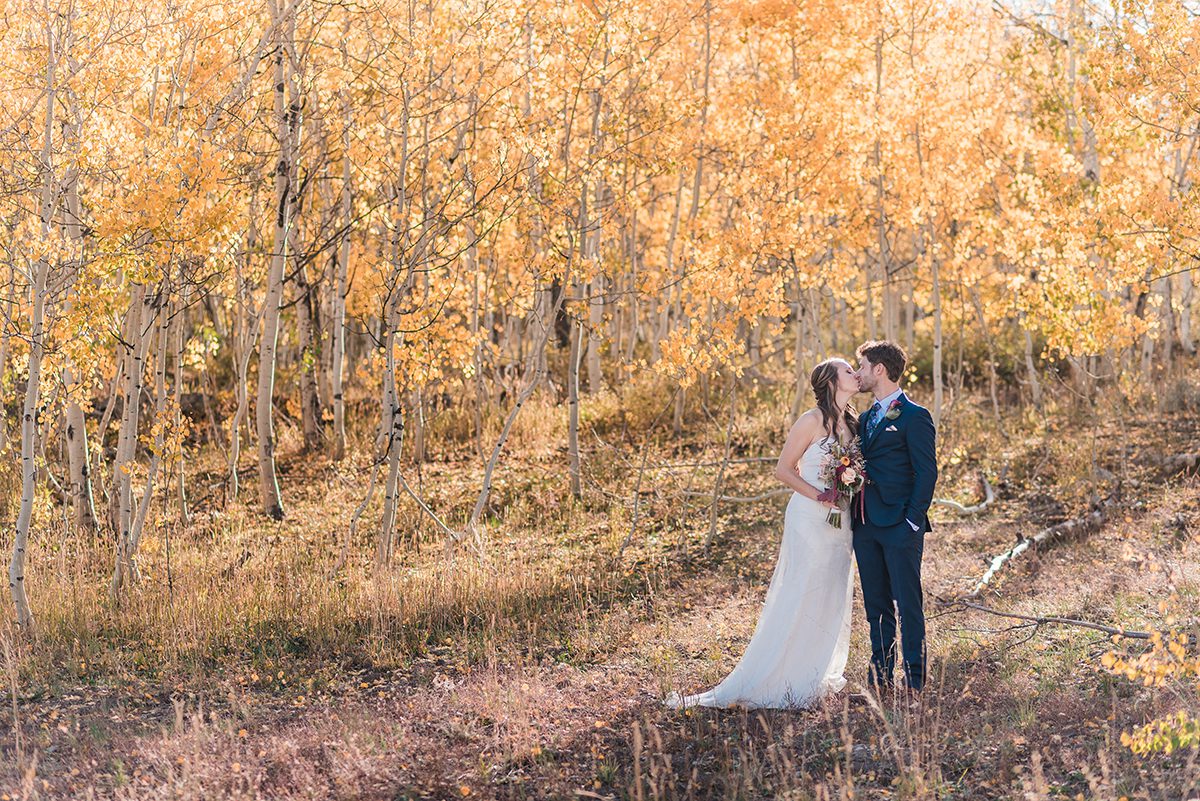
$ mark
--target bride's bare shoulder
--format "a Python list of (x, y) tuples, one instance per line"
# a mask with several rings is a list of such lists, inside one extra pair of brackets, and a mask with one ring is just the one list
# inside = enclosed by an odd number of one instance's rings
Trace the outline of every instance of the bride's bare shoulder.
[(797, 431), (812, 429), (814, 430), (822, 425), (822, 418), (820, 410), (814, 407), (801, 414), (794, 422), (792, 428)]

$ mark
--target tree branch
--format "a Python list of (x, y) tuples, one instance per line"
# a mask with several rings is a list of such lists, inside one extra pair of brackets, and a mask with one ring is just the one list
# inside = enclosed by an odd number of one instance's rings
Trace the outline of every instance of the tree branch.
[(993, 503), (995, 498), (993, 489), (990, 483), (985, 476), (981, 476), (981, 481), (984, 489), (985, 497), (983, 501), (973, 506), (966, 506), (958, 502), (948, 499), (934, 498), (932, 503), (952, 509), (962, 515), (972, 515), (977, 514), (983, 511)]
[(966, 608), (1005, 618), (1025, 621), (1036, 626), (1051, 624), (1080, 627), (1130, 639), (1149, 640), (1153, 636), (1151, 632), (1125, 629), (1078, 619), (1054, 616), (1027, 615), (997, 610), (985, 605), (962, 599), (955, 599), (948, 601), (940, 601), (952, 611), (958, 608)]

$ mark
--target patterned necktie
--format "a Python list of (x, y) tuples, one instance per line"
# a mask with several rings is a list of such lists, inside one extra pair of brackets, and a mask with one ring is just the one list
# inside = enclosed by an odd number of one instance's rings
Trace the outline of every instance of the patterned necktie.
[(867, 420), (867, 437), (869, 438), (872, 434), (874, 429), (878, 423), (878, 414), (881, 409), (881, 405), (877, 400), (873, 405)]

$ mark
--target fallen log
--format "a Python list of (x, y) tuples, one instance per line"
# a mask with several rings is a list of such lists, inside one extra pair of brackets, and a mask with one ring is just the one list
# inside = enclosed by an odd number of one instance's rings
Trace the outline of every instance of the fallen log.
[(989, 507), (995, 501), (995, 496), (994, 491), (990, 483), (985, 476), (981, 476), (981, 482), (984, 490), (985, 496), (981, 502), (972, 506), (967, 506), (958, 502), (948, 499), (935, 498), (931, 503), (949, 508), (962, 515), (972, 515), (980, 513)]
[(1086, 536), (1100, 529), (1106, 520), (1109, 511), (1116, 499), (1110, 498), (1089, 514), (1062, 522), (1047, 528), (1030, 538), (1023, 538), (1013, 547), (992, 559), (988, 569), (975, 586), (964, 598), (978, 598), (983, 591), (1004, 566), (1031, 548), (1037, 548), (1052, 542)]
[(1182, 473), (1195, 473), (1200, 472), (1200, 451), (1196, 452), (1186, 453), (1167, 458), (1163, 460), (1162, 464), (1165, 470), (1168, 474), (1175, 475)]

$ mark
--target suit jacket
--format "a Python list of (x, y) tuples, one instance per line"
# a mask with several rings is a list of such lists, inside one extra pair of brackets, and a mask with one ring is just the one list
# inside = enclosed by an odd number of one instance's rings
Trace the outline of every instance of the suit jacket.
[[(882, 415), (870, 437), (866, 436), (866, 421), (869, 409), (859, 417), (859, 428), (869, 482), (863, 490), (866, 522), (879, 527), (892, 527), (909, 520), (924, 532), (933, 530), (928, 517), (938, 473), (935, 445), (935, 427), (928, 409), (914, 403), (903, 393), (899, 397), (899, 416), (892, 420)], [(853, 507), (857, 523), (859, 502), (857, 498)]]

